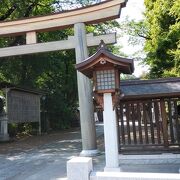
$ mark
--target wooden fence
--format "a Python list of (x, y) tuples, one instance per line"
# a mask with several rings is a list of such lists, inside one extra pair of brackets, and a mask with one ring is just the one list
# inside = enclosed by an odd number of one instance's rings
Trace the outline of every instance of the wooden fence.
[(129, 101), (131, 100), (121, 101), (118, 109), (119, 131), (119, 137), (120, 149), (121, 151), (129, 149), (134, 150), (166, 150), (173, 149), (180, 150), (180, 117), (179, 113), (180, 103), (180, 97), (176, 98), (151, 99), (141, 100), (137, 100)]

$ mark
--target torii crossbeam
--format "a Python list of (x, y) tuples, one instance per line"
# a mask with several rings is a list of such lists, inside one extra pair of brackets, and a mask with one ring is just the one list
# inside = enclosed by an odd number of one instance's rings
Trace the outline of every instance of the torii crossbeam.
[[(67, 40), (56, 41), (44, 43), (36, 43), (32, 44), (32, 43), (25, 45), (16, 46), (12, 47), (0, 48), (0, 58), (5, 57), (13, 56), (30, 54), (47, 52), (63, 50), (75, 49), (76, 45), (74, 36), (69, 36)], [(93, 36), (93, 34), (87, 34), (87, 46), (90, 47), (96, 46), (99, 44), (100, 40), (105, 40), (103, 41), (107, 44), (112, 44), (116, 43), (116, 36), (117, 35), (114, 33), (109, 34), (96, 36)]]

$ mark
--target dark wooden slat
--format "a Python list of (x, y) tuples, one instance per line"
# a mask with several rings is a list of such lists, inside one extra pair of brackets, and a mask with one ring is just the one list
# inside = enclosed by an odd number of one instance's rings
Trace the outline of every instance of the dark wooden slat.
[(119, 123), (119, 119), (118, 110), (116, 108), (116, 124), (117, 128), (118, 140), (118, 147), (119, 151), (121, 147), (120, 144), (121, 146), (120, 136)]
[(154, 135), (154, 127), (152, 117), (152, 101), (148, 103), (148, 112), (150, 123), (151, 137), (152, 144), (155, 144)]
[(159, 102), (155, 101), (154, 104), (155, 119), (156, 123), (157, 134), (157, 138), (158, 144), (161, 144), (161, 134), (160, 130), (161, 132), (160, 123), (160, 119), (159, 106)]
[(145, 138), (145, 143), (148, 144), (149, 144), (148, 133), (147, 121), (146, 112), (146, 105), (143, 101), (143, 118), (144, 124)]
[(136, 118), (135, 117), (135, 107), (134, 109), (135, 103), (132, 103), (131, 105), (132, 117), (131, 115), (132, 123), (132, 130), (133, 136), (134, 144), (137, 144), (136, 129), (136, 128), (135, 125), (136, 127), (135, 122)]
[[(180, 114), (178, 114), (178, 108), (177, 110), (177, 114), (178, 128), (178, 135), (179, 139), (178, 144), (180, 144)], [(177, 106), (179, 102), (180, 103), (180, 97), (178, 98), (177, 99)], [(180, 104), (178, 105), (180, 106)]]
[[(124, 128), (124, 138), (125, 139), (120, 142), (125, 141), (125, 143), (121, 145), (121, 151), (127, 152), (130, 150), (133, 152), (139, 152), (140, 147), (143, 153), (147, 151), (154, 153), (154, 148), (160, 152), (167, 151), (171, 151), (173, 147), (176, 150), (180, 150), (180, 128), (178, 125), (179, 123), (177, 111), (177, 106), (180, 100), (180, 99), (176, 98), (167, 98), (165, 99), (153, 99), (152, 102), (148, 99), (141, 101), (140, 100), (122, 101), (125, 105), (126, 113), (125, 115), (127, 120), (127, 127), (125, 126), (125, 122), (120, 120), (121, 123), (124, 127), (120, 127), (120, 132)], [(176, 140), (174, 131), (177, 132), (177, 142)], [(153, 116), (152, 111), (151, 107), (155, 108), (154, 109), (154, 114)], [(122, 111), (120, 116), (124, 116)], [(144, 125), (142, 122), (141, 118), (143, 118)], [(174, 112), (172, 113), (171, 109), (174, 109)], [(155, 115), (155, 124), (153, 118)], [(141, 115), (141, 110), (143, 112)], [(132, 125), (130, 124), (132, 120)], [(121, 134), (121, 139), (123, 138)], [(136, 123), (137, 120), (137, 125)]]
[(167, 103), (168, 101), (168, 113), (169, 121), (170, 131), (171, 143), (174, 143), (175, 141), (174, 136), (173, 125), (172, 116), (172, 112), (171, 99), (168, 99)]
[(177, 100), (174, 100), (174, 104), (175, 116), (176, 130), (177, 138), (177, 142), (180, 143), (180, 133), (179, 130), (180, 132), (179, 127), (178, 117), (177, 106)]
[(143, 144), (142, 131), (141, 118), (141, 114), (140, 105), (141, 104), (137, 103), (137, 112), (138, 124), (139, 138), (140, 145), (141, 144)]
[(167, 120), (165, 103), (163, 99), (161, 99), (160, 102), (161, 113), (162, 121), (163, 134), (163, 138), (165, 147), (168, 147), (168, 143), (169, 145), (168, 140), (168, 131)]
[(122, 142), (122, 144), (126, 144), (125, 140), (125, 136), (124, 125), (123, 112), (123, 105), (124, 104), (120, 103), (120, 118), (121, 126), (120, 124), (121, 133), (120, 131)]
[(126, 121), (127, 125), (126, 129), (127, 129), (128, 140), (128, 144), (131, 144), (131, 140), (130, 131), (130, 124), (129, 126), (130, 119), (130, 115), (129, 104), (127, 103), (125, 104), (126, 110)]

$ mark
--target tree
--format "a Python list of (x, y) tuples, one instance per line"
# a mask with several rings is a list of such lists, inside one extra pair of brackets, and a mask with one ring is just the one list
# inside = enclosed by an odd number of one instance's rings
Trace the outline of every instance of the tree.
[[(76, 72), (74, 66), (75, 62), (75, 58), (74, 51), (72, 50), (70, 51), (65, 51), (49, 53), (28, 55), (13, 57), (5, 58), (1, 59), (0, 64), (0, 75), (1, 80), (10, 82), (17, 85), (26, 87), (30, 88), (34, 88), (41, 89), (46, 92), (46, 98), (44, 103), (43, 101), (43, 107), (44, 111), (46, 111), (52, 127), (57, 129), (69, 127), (73, 117), (73, 110), (77, 105), (77, 93), (76, 76)], [(49, 14), (58, 10), (54, 5), (56, 2), (53, 0), (36, 0), (22, 1), (16, 0), (12, 1), (8, 0), (3, 0), (3, 1), (0, 7), (0, 20), (9, 20), (39, 15)], [(43, 33), (38, 33), (38, 42), (43, 42), (64, 39), (69, 35), (73, 33), (72, 29)], [(9, 46), (20, 45), (25, 43), (25, 36), (15, 36), (17, 37), (1, 38), (0, 43), (1, 47)]]
[(179, 57), (180, 35), (180, 20), (179, 22), (180, 16), (180, 0), (169, 1), (167, 0), (145, 0), (146, 11), (145, 13), (147, 26), (149, 33), (150, 39), (146, 40), (145, 48), (147, 55), (146, 62), (151, 66), (150, 77), (156, 78), (154, 77), (175, 76), (180, 76), (180, 61)]
[[(74, 117), (74, 109), (78, 106), (77, 99), (77, 90), (76, 71), (74, 67), (75, 61), (75, 53), (73, 49), (68, 51), (63, 51), (39, 54), (28, 55), (13, 57), (5, 58), (1, 59), (0, 64), (0, 79), (21, 86), (25, 86), (29, 88), (35, 88), (40, 89), (46, 92), (46, 98), (44, 103), (43, 101), (43, 110), (47, 112), (50, 122), (52, 129), (58, 129), (65, 128), (69, 127)], [(16, 0), (3, 0), (0, 7), (0, 18), (2, 21), (16, 19), (20, 18), (47, 14), (58, 11), (64, 10), (64, 8), (71, 8), (71, 5), (77, 6), (87, 5), (99, 2), (98, 0), (81, 1), (79, 0), (70, 1), (60, 0)], [(38, 42), (44, 42), (64, 39), (73, 34), (73, 29), (67, 29), (65, 30), (60, 30), (52, 32), (38, 33)], [(25, 43), (25, 36), (15, 36), (17, 37), (1, 38), (0, 41), (0, 47), (12, 46), (16, 45), (20, 45)], [(114, 22), (109, 22), (104, 24), (93, 26), (87, 26), (87, 32), (94, 32), (97, 34), (108, 31), (109, 27), (113, 27), (118, 24)], [(91, 49), (91, 52), (94, 52), (94, 49)]]
[(145, 41), (144, 51), (146, 52), (146, 56), (143, 61), (150, 66), (149, 78), (153, 78), (175, 76), (180, 76), (180, 20), (180, 0), (171, 0), (173, 1), (165, 0), (144, 0), (146, 8), (144, 16), (145, 16), (144, 20), (137, 22), (133, 20), (130, 21), (126, 20), (121, 27), (123, 27), (123, 31), (130, 35), (130, 44), (138, 44)]

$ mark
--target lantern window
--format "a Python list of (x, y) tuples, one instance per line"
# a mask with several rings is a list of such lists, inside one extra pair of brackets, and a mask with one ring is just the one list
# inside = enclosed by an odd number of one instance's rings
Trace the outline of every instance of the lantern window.
[(97, 84), (97, 90), (102, 90), (115, 89), (115, 71), (113, 70), (101, 70), (96, 72)]

